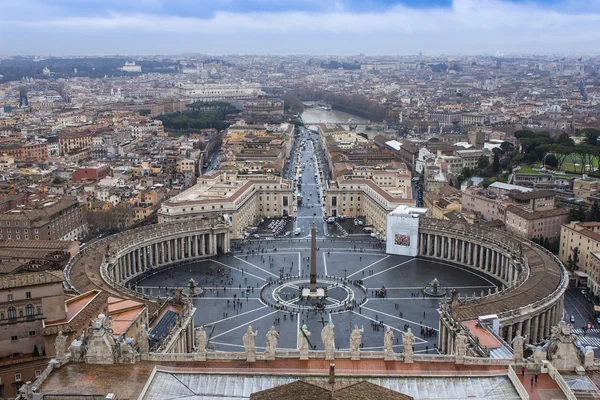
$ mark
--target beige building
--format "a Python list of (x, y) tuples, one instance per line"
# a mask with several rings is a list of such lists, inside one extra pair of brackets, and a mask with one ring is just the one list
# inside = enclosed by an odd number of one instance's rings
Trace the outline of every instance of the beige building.
[[(598, 272), (598, 263), (594, 261), (593, 253), (600, 253), (600, 222), (573, 222), (571, 223), (562, 225), (561, 230), (559, 259), (567, 266), (570, 258), (577, 261), (576, 266), (578, 270), (588, 275), (588, 288), (595, 288), (594, 293), (596, 296), (600, 295)], [(574, 256), (577, 252), (577, 257)]]
[(519, 236), (530, 240), (533, 238), (541, 237), (553, 240), (560, 237), (561, 225), (568, 222), (569, 210), (561, 208), (547, 209), (539, 211), (528, 209), (511, 204), (506, 206), (505, 215), (505, 226), (507, 231)]
[(600, 180), (584, 179), (575, 179), (573, 185), (573, 194), (576, 199), (584, 200), (586, 202), (592, 202), (588, 199), (593, 196), (597, 196), (600, 192)]
[(232, 238), (242, 238), (245, 229), (256, 224), (262, 217), (274, 217), (290, 216), (294, 214), (292, 182), (278, 177), (263, 175), (238, 175), (225, 172), (217, 171), (210, 174), (200, 176), (196, 185), (163, 203), (158, 213), (160, 223), (193, 218), (208, 214), (223, 215), (230, 220)]
[(46, 347), (42, 334), (45, 320), (64, 318), (65, 314), (63, 288), (63, 277), (61, 271), (46, 271), (13, 275), (0, 278), (0, 357), (9, 361), (9, 365), (0, 369), (0, 377), (2, 385), (0, 389), (0, 398), (13, 397), (20, 386), (27, 381), (34, 381), (36, 377), (45, 367), (37, 362), (45, 353)]
[(359, 176), (347, 175), (328, 182), (325, 197), (326, 216), (364, 217), (366, 226), (372, 226), (374, 232), (384, 235), (386, 231), (388, 214), (401, 205), (415, 206), (410, 190), (404, 190), (404, 186), (400, 186), (399, 190), (391, 186), (378, 185), (374, 180)]
[(426, 193), (423, 199), (424, 205), (429, 211), (429, 216), (436, 219), (445, 219), (445, 215), (451, 212), (461, 212), (461, 205), (460, 201), (450, 199), (445, 197), (440, 194), (430, 193)]

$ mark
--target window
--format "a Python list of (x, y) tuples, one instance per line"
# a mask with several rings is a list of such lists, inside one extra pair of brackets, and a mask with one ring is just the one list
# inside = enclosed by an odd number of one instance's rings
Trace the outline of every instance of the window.
[(16, 312), (16, 308), (14, 307), (10, 307), (7, 309), (8, 319), (16, 319), (17, 314)]
[(26, 292), (26, 299), (31, 299), (31, 292)]
[(35, 377), (38, 378), (41, 376), (41, 370), (36, 370), (35, 373)]
[(18, 339), (19, 338), (15, 335), (14, 335), (12, 336), (11, 337), (11, 341), (17, 341)]
[(18, 374), (15, 374), (15, 381), (19, 382), (20, 381), (22, 380), (22, 377), (20, 373), (16, 373)]
[(8, 294), (7, 297), (8, 298), (8, 302), (12, 302), (13, 300), (13, 296), (12, 294)]
[(34, 306), (31, 304), (27, 304), (26, 307), (26, 316), (29, 317), (34, 316)]
[(29, 336), (35, 336), (36, 334), (35, 330), (30, 331), (28, 332)]

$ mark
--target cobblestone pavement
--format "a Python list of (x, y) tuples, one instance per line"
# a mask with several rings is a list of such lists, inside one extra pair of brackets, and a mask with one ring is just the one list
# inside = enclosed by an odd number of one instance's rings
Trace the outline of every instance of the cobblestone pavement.
[[(375, 326), (380, 322), (393, 328), (398, 342), (395, 348), (397, 352), (402, 352), (401, 332), (409, 326), (416, 336), (415, 352), (432, 352), (437, 339), (439, 299), (422, 296), (421, 289), (437, 277), (443, 287), (456, 288), (462, 295), (472, 296), (493, 286), (497, 283), (476, 272), (448, 264), (408, 257), (387, 255), (376, 248), (378, 242), (320, 238), (317, 244), (317, 273), (322, 280), (323, 276), (336, 277), (340, 281), (346, 276), (350, 281), (362, 280), (367, 296), (366, 303), (351, 310), (330, 313), (317, 311), (287, 312), (276, 310), (273, 299), (260, 299), (261, 288), (269, 281), (276, 280), (281, 276), (308, 279), (310, 248), (309, 239), (296, 239), (245, 244), (233, 255), (178, 266), (157, 273), (138, 283), (138, 288), (163, 296), (177, 287), (187, 287), (191, 277), (204, 291), (204, 297), (194, 299), (196, 309), (195, 325), (206, 325), (210, 336), (210, 343), (216, 350), (243, 351), (242, 336), (249, 324), (260, 332), (255, 341), (259, 351), (264, 349), (267, 330), (273, 325), (280, 333), (278, 348), (296, 349), (296, 334), (301, 324), (306, 324), (312, 333), (310, 340), (317, 349), (323, 349), (320, 332), (324, 322), (332, 321), (335, 325), (336, 345), (340, 350), (349, 349), (349, 335), (353, 324), (364, 326), (363, 346), (364, 350), (382, 350), (384, 329)], [(384, 286), (387, 291), (386, 298), (376, 298), (376, 291)], [(421, 328), (430, 330), (430, 335), (421, 334)], [(332, 296), (331, 302), (343, 300)]]

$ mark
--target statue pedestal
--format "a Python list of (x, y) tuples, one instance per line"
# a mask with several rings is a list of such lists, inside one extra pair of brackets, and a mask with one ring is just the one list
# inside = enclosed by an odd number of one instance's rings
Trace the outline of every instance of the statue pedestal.
[(308, 360), (309, 358), (309, 354), (308, 349), (306, 350), (300, 350), (300, 360)]
[(193, 353), (193, 360), (196, 361), (206, 361), (206, 352), (195, 352), (197, 353)]
[(413, 363), (413, 355), (411, 354), (406, 355), (405, 353), (404, 358), (404, 362), (407, 363)]
[(395, 359), (395, 354), (393, 352), (389, 353), (388, 352), (384, 352), (384, 361), (394, 361)]
[(271, 361), (275, 360), (275, 356), (274, 354), (270, 354), (265, 352), (264, 356), (264, 360)]
[(256, 362), (256, 352), (248, 352), (246, 361), (249, 362)]
[(351, 360), (360, 360), (360, 351), (351, 351)]
[(332, 349), (331, 351), (326, 350), (325, 353), (325, 360), (334, 360), (335, 358), (335, 353)]
[(302, 297), (305, 298), (317, 299), (318, 298), (324, 298), (325, 296), (325, 290), (322, 288), (317, 288), (313, 291), (308, 288), (303, 288), (302, 291)]

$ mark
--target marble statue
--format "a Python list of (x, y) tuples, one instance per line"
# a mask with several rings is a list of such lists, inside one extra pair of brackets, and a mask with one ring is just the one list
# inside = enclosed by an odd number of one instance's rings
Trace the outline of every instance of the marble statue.
[(92, 322), (92, 326), (87, 329), (89, 335), (86, 341), (86, 345), (85, 362), (89, 364), (113, 364), (115, 361), (115, 354), (116, 344), (113, 335), (112, 323), (110, 321), (106, 321), (107, 317), (103, 314), (99, 314)]
[(350, 336), (350, 342), (351, 360), (356, 360), (360, 359), (360, 347), (362, 343), (362, 334), (364, 331), (364, 327), (358, 328), (358, 324), (355, 324)]
[(521, 361), (523, 358), (524, 348), (524, 344), (526, 340), (526, 337), (521, 336), (521, 332), (517, 330), (516, 335), (512, 341), (511, 346), (512, 344), (514, 354), (513, 356), (515, 360)]
[(243, 337), (243, 343), (245, 350), (248, 362), (256, 362), (256, 355), (255, 338), (258, 334), (258, 330), (255, 332), (252, 331), (252, 328), (249, 324), (247, 331)]
[(306, 325), (303, 325), (299, 331), (297, 337), (297, 343), (298, 349), (300, 353), (300, 360), (307, 360), (308, 358), (309, 343), (308, 338), (311, 334)]
[(394, 340), (394, 333), (390, 327), (386, 325), (386, 328), (384, 336), (384, 359), (387, 360), (393, 360), (394, 358), (393, 344)]
[(321, 338), (324, 345), (325, 351), (325, 360), (334, 360), (335, 344), (334, 323), (330, 322), (324, 326), (321, 332)]
[(278, 340), (279, 336), (279, 333), (275, 330), (274, 326), (272, 326), (266, 335), (266, 345), (265, 354), (267, 357), (267, 359), (274, 359)]
[(456, 335), (455, 340), (455, 356), (458, 361), (462, 361), (462, 359), (466, 356), (468, 343), (468, 338), (466, 334), (462, 330)]
[(410, 327), (402, 335), (402, 339), (404, 351), (404, 362), (409, 363), (413, 363), (413, 348), (415, 340), (415, 337)]
[(138, 346), (139, 352), (144, 359), (145, 359), (149, 352), (149, 334), (145, 324), (143, 324), (140, 330), (137, 335), (136, 340)]
[(200, 326), (200, 327), (196, 329), (195, 336), (197, 352), (201, 353), (205, 353), (208, 342), (207, 334), (206, 333), (204, 329), (204, 326)]
[(57, 336), (55, 340), (55, 357), (57, 361), (62, 361), (66, 360), (65, 350), (67, 338), (68, 337), (64, 336), (62, 331), (59, 331)]
[(84, 346), (83, 346), (81, 341), (76, 339), (74, 339), (68, 349), (68, 352), (70, 356), (71, 362), (82, 362), (83, 360), (83, 352)]

